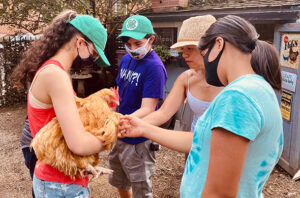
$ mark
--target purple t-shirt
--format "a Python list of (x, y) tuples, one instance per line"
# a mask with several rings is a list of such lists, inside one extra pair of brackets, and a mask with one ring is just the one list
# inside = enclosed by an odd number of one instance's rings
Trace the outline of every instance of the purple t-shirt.
[[(156, 98), (163, 99), (164, 93), (164, 88), (167, 78), (167, 73), (164, 66), (162, 62), (153, 49), (141, 60), (136, 60), (132, 58), (129, 54), (123, 56), (121, 60), (118, 75), (116, 79), (116, 82), (119, 88), (120, 104), (119, 108), (119, 112), (123, 114), (130, 114), (134, 112), (140, 108), (143, 98)], [(146, 138), (140, 137), (138, 138), (123, 138), (122, 140), (127, 143), (133, 144), (137, 144), (142, 142), (146, 140)]]

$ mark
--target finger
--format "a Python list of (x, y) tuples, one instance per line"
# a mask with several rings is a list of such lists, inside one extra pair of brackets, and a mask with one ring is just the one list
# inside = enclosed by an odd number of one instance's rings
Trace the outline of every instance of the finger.
[(122, 138), (126, 137), (126, 130), (122, 130), (119, 134), (119, 137)]
[(123, 133), (118, 133), (118, 138), (124, 138), (124, 137)]
[(119, 136), (123, 136), (122, 135), (124, 131), (125, 130), (119, 130), (118, 133)]
[(119, 125), (120, 126), (126, 125), (130, 124), (129, 120), (120, 120)]
[(120, 118), (121, 119), (125, 117), (127, 115), (121, 115)]
[(132, 126), (128, 124), (125, 124), (119, 127), (119, 131), (128, 130), (130, 130)]
[(120, 123), (128, 122), (127, 121), (127, 119), (123, 118), (120, 118), (119, 124)]
[(121, 127), (125, 127), (123, 126), (130, 124), (127, 122), (120, 122), (119, 124), (119, 128)]
[(127, 120), (128, 121), (132, 120), (132, 116), (128, 115), (125, 115), (120, 118), (123, 120)]
[(129, 118), (129, 116), (127, 115), (123, 115), (125, 116), (121, 116), (120, 119), (121, 120), (128, 120)]
[(119, 131), (122, 131), (128, 129), (128, 125), (123, 125), (119, 127)]

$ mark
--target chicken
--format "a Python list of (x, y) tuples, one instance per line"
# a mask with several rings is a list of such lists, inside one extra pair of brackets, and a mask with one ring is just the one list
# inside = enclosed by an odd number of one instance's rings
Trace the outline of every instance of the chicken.
[[(86, 170), (95, 173), (95, 170), (99, 162), (99, 153), (86, 156), (80, 156), (73, 153), (68, 147), (64, 138), (58, 121), (55, 116), (51, 121), (40, 130), (32, 141), (31, 146), (34, 150), (37, 157), (41, 162), (48, 164), (56, 168), (60, 171), (74, 179), (77, 177), (81, 178), (86, 176)], [(81, 98), (75, 97), (76, 104), (79, 112), (80, 118), (84, 126), (86, 131), (94, 135), (103, 141), (106, 150), (110, 150), (117, 138), (117, 133), (119, 122), (120, 114), (115, 112), (110, 109), (110, 105), (116, 104), (118, 99), (117, 92), (111, 89), (103, 89), (85, 98)]]
[(297, 58), (297, 57), (299, 54), (299, 52), (297, 51), (294, 52), (292, 48), (292, 47), (291, 45), (289, 55), (290, 61), (292, 64), (296, 62)]

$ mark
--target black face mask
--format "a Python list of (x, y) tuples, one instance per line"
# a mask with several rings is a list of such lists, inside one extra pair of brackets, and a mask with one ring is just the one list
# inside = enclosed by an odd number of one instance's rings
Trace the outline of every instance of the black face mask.
[(221, 51), (216, 58), (216, 59), (211, 62), (208, 62), (208, 58), (211, 51), (214, 45), (214, 43), (212, 44), (205, 55), (203, 59), (204, 59), (205, 71), (205, 77), (208, 84), (219, 87), (225, 86), (220, 82), (220, 80), (217, 73), (218, 64), (224, 49), (225, 45), (225, 40), (224, 43), (223, 47)]
[(85, 58), (81, 58), (78, 51), (78, 47), (77, 50), (78, 54), (72, 64), (72, 67), (71, 68), (76, 71), (80, 71), (82, 69), (86, 67), (92, 66), (94, 63), (93, 56), (89, 51), (89, 57)]

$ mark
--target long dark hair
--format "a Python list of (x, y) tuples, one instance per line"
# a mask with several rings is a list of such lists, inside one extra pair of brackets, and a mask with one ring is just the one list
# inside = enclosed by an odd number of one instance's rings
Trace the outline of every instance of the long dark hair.
[[(251, 62), (252, 67), (255, 72), (260, 75), (264, 77), (270, 84), (273, 88), (279, 91), (281, 91), (281, 85), (282, 81), (280, 65), (279, 60), (279, 55), (275, 47), (268, 43), (264, 41), (259, 40), (256, 42), (256, 46), (252, 53)], [(265, 76), (267, 76), (267, 80), (266, 78)]]
[(237, 16), (229, 15), (222, 18), (220, 18), (213, 24), (209, 28), (199, 42), (199, 49), (202, 50), (206, 49), (214, 42), (217, 37), (222, 37), (226, 41), (230, 43), (239, 49), (243, 52), (248, 53), (252, 53), (251, 64), (254, 71), (259, 75), (263, 76), (266, 81), (276, 90), (281, 90), (281, 76), (278, 55), (275, 49), (270, 45), (264, 42), (258, 40), (258, 35), (254, 26), (250, 23), (244, 19)]
[(33, 41), (29, 48), (25, 51), (18, 66), (14, 70), (10, 78), (12, 83), (16, 86), (18, 90), (24, 90), (29, 82), (30, 84), (33, 79), (36, 72), (42, 64), (44, 62), (56, 54), (59, 49), (65, 44), (70, 41), (72, 37), (76, 34), (80, 32), (70, 24), (66, 22), (75, 18), (77, 14), (73, 11), (67, 10), (58, 15), (45, 29), (41, 38), (37, 40)]

